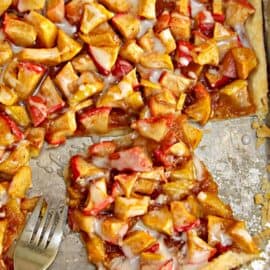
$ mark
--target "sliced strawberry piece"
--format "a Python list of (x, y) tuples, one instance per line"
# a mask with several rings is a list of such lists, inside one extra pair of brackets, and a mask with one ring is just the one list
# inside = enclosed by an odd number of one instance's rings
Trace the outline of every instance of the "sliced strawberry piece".
[(233, 55), (231, 51), (227, 52), (222, 60), (220, 69), (222, 74), (227, 77), (233, 79), (237, 77), (236, 63), (235, 62)]
[(118, 54), (120, 48), (119, 46), (111, 47), (97, 47), (89, 45), (89, 52), (100, 73), (104, 75), (108, 75), (111, 71), (112, 68), (116, 62)]
[(116, 144), (113, 142), (109, 141), (105, 141), (103, 142), (94, 144), (89, 147), (88, 150), (89, 155), (93, 155), (100, 156), (102, 157), (107, 156), (113, 153), (116, 149)]
[(19, 66), (29, 70), (30, 71), (32, 71), (38, 74), (42, 73), (43, 74), (46, 70), (46, 68), (45, 67), (41, 65), (28, 62), (24, 61), (21, 61), (19, 64)]
[(173, 259), (171, 259), (167, 261), (158, 269), (161, 270), (173, 270)]
[(232, 247), (232, 245), (225, 246), (220, 243), (217, 243), (215, 247), (217, 250), (217, 254), (221, 254), (226, 252), (230, 250)]
[(143, 149), (144, 148), (138, 147), (134, 147), (128, 149), (117, 152), (116, 152), (110, 156), (110, 163), (111, 167), (116, 169), (120, 171), (125, 170), (129, 170), (141, 172), (146, 171), (150, 171), (152, 168), (152, 164), (151, 160), (147, 155)]
[(6, 123), (9, 127), (12, 134), (19, 140), (23, 139), (24, 138), (24, 134), (17, 125), (6, 113), (2, 112), (1, 111), (0, 116)]
[(48, 115), (47, 111), (47, 107), (43, 98), (38, 96), (30, 96), (26, 101), (29, 112), (34, 126), (36, 127), (40, 125), (41, 123), (45, 121)]
[(112, 74), (118, 78), (120, 80), (133, 69), (133, 66), (127, 61), (121, 58), (118, 58), (112, 70)]
[(215, 21), (220, 23), (224, 23), (225, 19), (225, 15), (223, 14), (213, 14), (213, 17)]
[(197, 14), (197, 21), (198, 27), (201, 32), (208, 37), (212, 37), (213, 36), (213, 32), (215, 23), (211, 13), (209, 11), (205, 10), (200, 12)]
[(165, 29), (169, 27), (169, 24), (171, 17), (170, 13), (167, 11), (163, 11), (163, 12), (158, 18), (155, 26), (154, 29), (155, 32), (159, 33)]
[(145, 252), (154, 253), (158, 251), (160, 247), (159, 243), (158, 242), (154, 244), (150, 247), (143, 251)]

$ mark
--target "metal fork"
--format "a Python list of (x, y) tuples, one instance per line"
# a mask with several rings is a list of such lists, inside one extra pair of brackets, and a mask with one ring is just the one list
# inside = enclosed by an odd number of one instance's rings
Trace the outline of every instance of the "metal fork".
[(63, 206), (51, 211), (48, 206), (42, 218), (40, 218), (42, 208), (44, 201), (42, 197), (38, 202), (23, 231), (16, 245), (14, 253), (14, 270), (45, 270), (52, 264), (57, 254), (63, 234), (63, 227), (66, 221), (67, 213), (67, 207)]

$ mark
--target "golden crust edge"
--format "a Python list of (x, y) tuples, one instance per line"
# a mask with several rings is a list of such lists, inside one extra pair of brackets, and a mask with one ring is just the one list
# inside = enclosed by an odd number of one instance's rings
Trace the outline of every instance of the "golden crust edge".
[(262, 0), (249, 0), (256, 10), (254, 14), (248, 19), (245, 26), (248, 38), (256, 54), (258, 62), (258, 66), (252, 73), (249, 77), (249, 90), (253, 101), (256, 107), (256, 113), (260, 118), (264, 119), (268, 111), (268, 100), (267, 96), (268, 90), (267, 65), (266, 60), (266, 54), (264, 42), (263, 25)]
[(205, 266), (200, 269), (203, 270), (230, 270), (245, 264), (257, 258), (259, 256), (257, 255), (244, 253), (242, 252), (239, 253), (231, 251), (229, 251), (221, 255), (209, 263)]

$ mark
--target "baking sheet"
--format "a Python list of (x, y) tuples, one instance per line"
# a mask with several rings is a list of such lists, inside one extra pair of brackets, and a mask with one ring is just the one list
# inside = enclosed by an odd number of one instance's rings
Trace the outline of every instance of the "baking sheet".
[[(204, 137), (197, 152), (198, 156), (204, 161), (212, 173), (220, 187), (220, 194), (222, 198), (232, 206), (235, 216), (246, 221), (251, 233), (255, 234), (261, 231), (261, 207), (254, 204), (254, 194), (260, 193), (261, 180), (267, 176), (266, 172), (267, 158), (266, 148), (264, 145), (256, 150), (256, 136), (255, 132), (251, 127), (254, 117), (248, 117), (226, 121), (208, 123), (204, 129)], [(65, 184), (63, 180), (62, 173), (64, 168), (67, 164), (70, 156), (80, 152), (84, 152), (88, 145), (92, 143), (91, 138), (75, 138), (69, 140), (65, 145), (55, 149), (46, 146), (39, 158), (30, 162), (33, 169), (33, 188), (31, 192), (32, 195), (43, 194), (48, 201), (55, 205), (60, 201), (65, 200)], [(79, 238), (79, 234), (71, 233), (67, 225), (59, 254), (54, 264), (50, 269), (53, 270), (61, 269), (72, 270), (78, 269), (82, 270), (95, 269), (87, 263), (85, 250)], [(266, 260), (258, 260), (252, 263), (250, 267), (244, 269), (263, 270), (270, 270), (270, 241), (268, 248), (269, 255), (265, 254)]]
[[(214, 122), (208, 123), (204, 130), (204, 136), (197, 153), (199, 157), (203, 160), (210, 170), (219, 186), (221, 198), (230, 204), (234, 210), (235, 216), (246, 221), (250, 232), (254, 235), (261, 231), (261, 207), (254, 204), (254, 195), (261, 192), (261, 181), (268, 176), (266, 172), (266, 167), (270, 154), (270, 147), (269, 142), (256, 150), (256, 136), (255, 131), (251, 128), (251, 124), (254, 120), (253, 116), (243, 118), (219, 122)], [(91, 138), (75, 138), (69, 140), (65, 145), (55, 149), (46, 146), (39, 158), (31, 160), (31, 164), (33, 171), (33, 188), (30, 195), (43, 195), (48, 201), (54, 205), (66, 199), (65, 185), (62, 174), (65, 167), (68, 163), (70, 156), (83, 151), (93, 142)], [(87, 261), (86, 252), (79, 238), (79, 234), (71, 232), (66, 224), (64, 238), (59, 253), (54, 263), (49, 270), (57, 270), (61, 269), (70, 270), (86, 270), (95, 269)], [(269, 240), (261, 257), (262, 258), (253, 262), (247, 267), (241, 268), (247, 270), (270, 270), (270, 242)], [(268, 55), (270, 55), (270, 0), (264, 0), (265, 28), (266, 44), (268, 48)]]

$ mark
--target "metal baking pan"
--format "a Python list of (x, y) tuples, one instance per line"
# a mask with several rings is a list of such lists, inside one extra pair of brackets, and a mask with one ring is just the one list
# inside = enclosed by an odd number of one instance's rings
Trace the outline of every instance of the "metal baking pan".
[[(210, 170), (219, 185), (221, 197), (231, 205), (234, 211), (235, 216), (246, 221), (249, 229), (252, 234), (256, 234), (262, 230), (261, 225), (261, 207), (254, 204), (254, 195), (261, 192), (261, 180), (267, 176), (266, 167), (270, 153), (270, 148), (268, 144), (262, 146), (256, 150), (256, 132), (250, 127), (255, 117), (245, 117), (243, 118), (225, 121), (208, 123), (204, 129), (204, 137), (197, 152), (198, 156), (203, 160)], [(69, 157), (79, 152), (84, 152), (87, 146), (94, 142), (90, 138), (75, 138), (69, 140), (65, 145), (55, 149), (46, 146), (39, 158), (31, 161), (31, 165), (33, 170), (33, 188), (30, 195), (43, 195), (49, 201), (55, 204), (66, 199), (65, 184), (63, 178), (63, 169), (68, 163)], [(60, 251), (55, 262), (50, 269), (53, 270), (63, 269), (68, 270), (84, 270), (95, 269), (87, 262), (86, 252), (81, 241), (78, 234), (71, 232), (66, 224), (65, 234), (61, 246)], [(262, 257), (264, 258), (252, 262), (250, 266), (241, 269), (264, 270), (270, 270), (270, 242), (269, 240)], [(270, 1), (264, 0), (266, 44), (268, 47), (268, 57), (270, 54)]]

